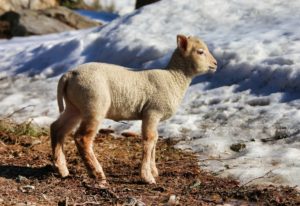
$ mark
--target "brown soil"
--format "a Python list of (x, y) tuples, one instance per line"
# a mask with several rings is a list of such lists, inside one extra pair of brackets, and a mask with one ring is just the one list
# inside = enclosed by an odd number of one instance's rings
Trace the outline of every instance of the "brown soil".
[(53, 170), (51, 166), (51, 155), (49, 137), (44, 135), (38, 138), (29, 136), (16, 136), (8, 132), (0, 131), (0, 205), (144, 205), (166, 205), (171, 195), (175, 195), (177, 202), (172, 205), (222, 205), (226, 203), (233, 205), (300, 205), (300, 193), (293, 188), (269, 186), (244, 186), (240, 187), (237, 181), (230, 179), (219, 178), (210, 173), (199, 169), (196, 156), (192, 153), (181, 151), (173, 147), (175, 143), (167, 139), (160, 139), (157, 148), (157, 161), (160, 174), (156, 185), (147, 185), (142, 182), (139, 176), (139, 168), (141, 157), (141, 139), (137, 137), (117, 137), (107, 134), (98, 134), (95, 143), (95, 151), (104, 168), (110, 185), (107, 189), (99, 187), (96, 181), (88, 177), (82, 162), (77, 153), (75, 145), (71, 138), (66, 140), (65, 150), (71, 175), (67, 178), (62, 179)]

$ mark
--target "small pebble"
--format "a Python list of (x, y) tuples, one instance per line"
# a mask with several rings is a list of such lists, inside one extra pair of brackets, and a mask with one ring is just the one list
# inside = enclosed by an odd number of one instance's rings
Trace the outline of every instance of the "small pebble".
[(121, 133), (122, 136), (127, 137), (139, 137), (139, 134), (132, 132), (128, 132), (130, 131)]
[(39, 140), (35, 139), (37, 140), (32, 141), (31, 146), (33, 146), (43, 143), (41, 142), (43, 141)]
[(27, 178), (23, 176), (19, 175), (18, 175), (16, 179), (17, 182), (19, 183), (27, 181)]
[(171, 195), (169, 198), (168, 203), (167, 201), (167, 206), (174, 206), (178, 204), (178, 203), (177, 199), (175, 195)]
[(244, 143), (238, 143), (236, 144), (232, 144), (230, 147), (231, 150), (237, 152), (239, 152), (247, 147), (246, 146)]
[(142, 202), (141, 201), (136, 199), (137, 198), (132, 197), (128, 197), (125, 204), (123, 205), (126, 206), (146, 206), (146, 204)]
[(35, 190), (35, 187), (31, 185), (24, 185), (26, 186), (21, 186), (20, 189), (23, 193), (27, 193), (33, 191), (31, 190)]
[(100, 128), (99, 133), (104, 134), (110, 134), (115, 132), (116, 131), (110, 128), (104, 128), (106, 129), (101, 129)]

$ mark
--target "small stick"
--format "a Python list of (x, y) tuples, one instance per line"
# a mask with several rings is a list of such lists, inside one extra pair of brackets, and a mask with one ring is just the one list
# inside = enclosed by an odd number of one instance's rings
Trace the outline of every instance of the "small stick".
[(229, 158), (222, 158), (224, 159), (220, 158), (213, 158), (201, 159), (198, 161), (217, 161), (222, 162), (223, 161), (235, 159), (236, 158), (233, 157)]
[(271, 173), (272, 173), (274, 169), (273, 169), (269, 171), (262, 176), (257, 177), (250, 180), (239, 187), (237, 191), (238, 191), (245, 186), (250, 183), (258, 179), (259, 179), (263, 178), (267, 176)]
[(28, 105), (26, 106), (21, 108), (13, 112), (5, 117), (5, 118), (9, 118), (15, 114), (29, 107), (32, 107), (36, 105)]
[(94, 205), (101, 205), (101, 203), (97, 202), (85, 201), (87, 202), (79, 203), (74, 203), (75, 206), (77, 205), (77, 206), (81, 205), (85, 205), (89, 204)]

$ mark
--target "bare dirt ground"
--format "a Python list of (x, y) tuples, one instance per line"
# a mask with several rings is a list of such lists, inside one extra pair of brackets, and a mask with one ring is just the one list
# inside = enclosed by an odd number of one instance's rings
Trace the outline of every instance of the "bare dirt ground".
[[(104, 168), (110, 185), (107, 189), (99, 187), (96, 181), (88, 177), (83, 164), (77, 153), (75, 145), (71, 137), (66, 140), (65, 151), (67, 157), (70, 177), (62, 179), (52, 170), (51, 161), (50, 141), (47, 135), (36, 137), (28, 135), (21, 135), (2, 128), (0, 132), (0, 205), (123, 205), (135, 205), (139, 206), (146, 205), (272, 205), (300, 205), (300, 193), (293, 188), (287, 187), (263, 186), (240, 186), (236, 180), (219, 178), (208, 172), (201, 170), (197, 163), (197, 158), (193, 153), (181, 151), (173, 147), (175, 143), (167, 139), (160, 139), (157, 148), (157, 161), (160, 174), (156, 185), (147, 185), (142, 182), (139, 176), (139, 169), (141, 158), (141, 137), (117, 137), (107, 134), (98, 134), (95, 143), (95, 151)], [(169, 201), (170, 197), (176, 195), (176, 201)]]

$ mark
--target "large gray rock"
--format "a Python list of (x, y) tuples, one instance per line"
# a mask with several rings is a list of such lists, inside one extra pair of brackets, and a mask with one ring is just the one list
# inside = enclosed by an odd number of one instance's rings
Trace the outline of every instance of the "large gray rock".
[[(10, 38), (14, 36), (40, 35), (60, 32), (87, 28), (101, 25), (100, 23), (88, 19), (76, 13), (71, 10), (64, 7), (56, 7), (42, 10), (38, 10), (22, 9), (18, 11), (11, 11), (7, 12), (0, 16), (0, 36), (6, 36), (6, 38)], [(7, 22), (9, 25), (9, 29), (7, 29)], [(5, 27), (1, 29), (1, 25), (4, 25)]]
[(58, 20), (65, 23), (66, 24), (73, 28), (78, 29), (88, 28), (91, 27), (98, 26), (101, 24), (98, 22), (96, 22), (82, 16), (65, 7), (57, 7), (53, 8), (50, 8), (42, 11), (43, 14), (47, 16)]
[(62, 22), (55, 18), (48, 16), (42, 11), (27, 10), (23, 10), (19, 12), (19, 13), (21, 17), (20, 20), (20, 25), (22, 25), (26, 30), (28, 34), (35, 35), (40, 35), (52, 33), (56, 33), (66, 31), (74, 30), (75, 28), (68, 25), (67, 22)]

